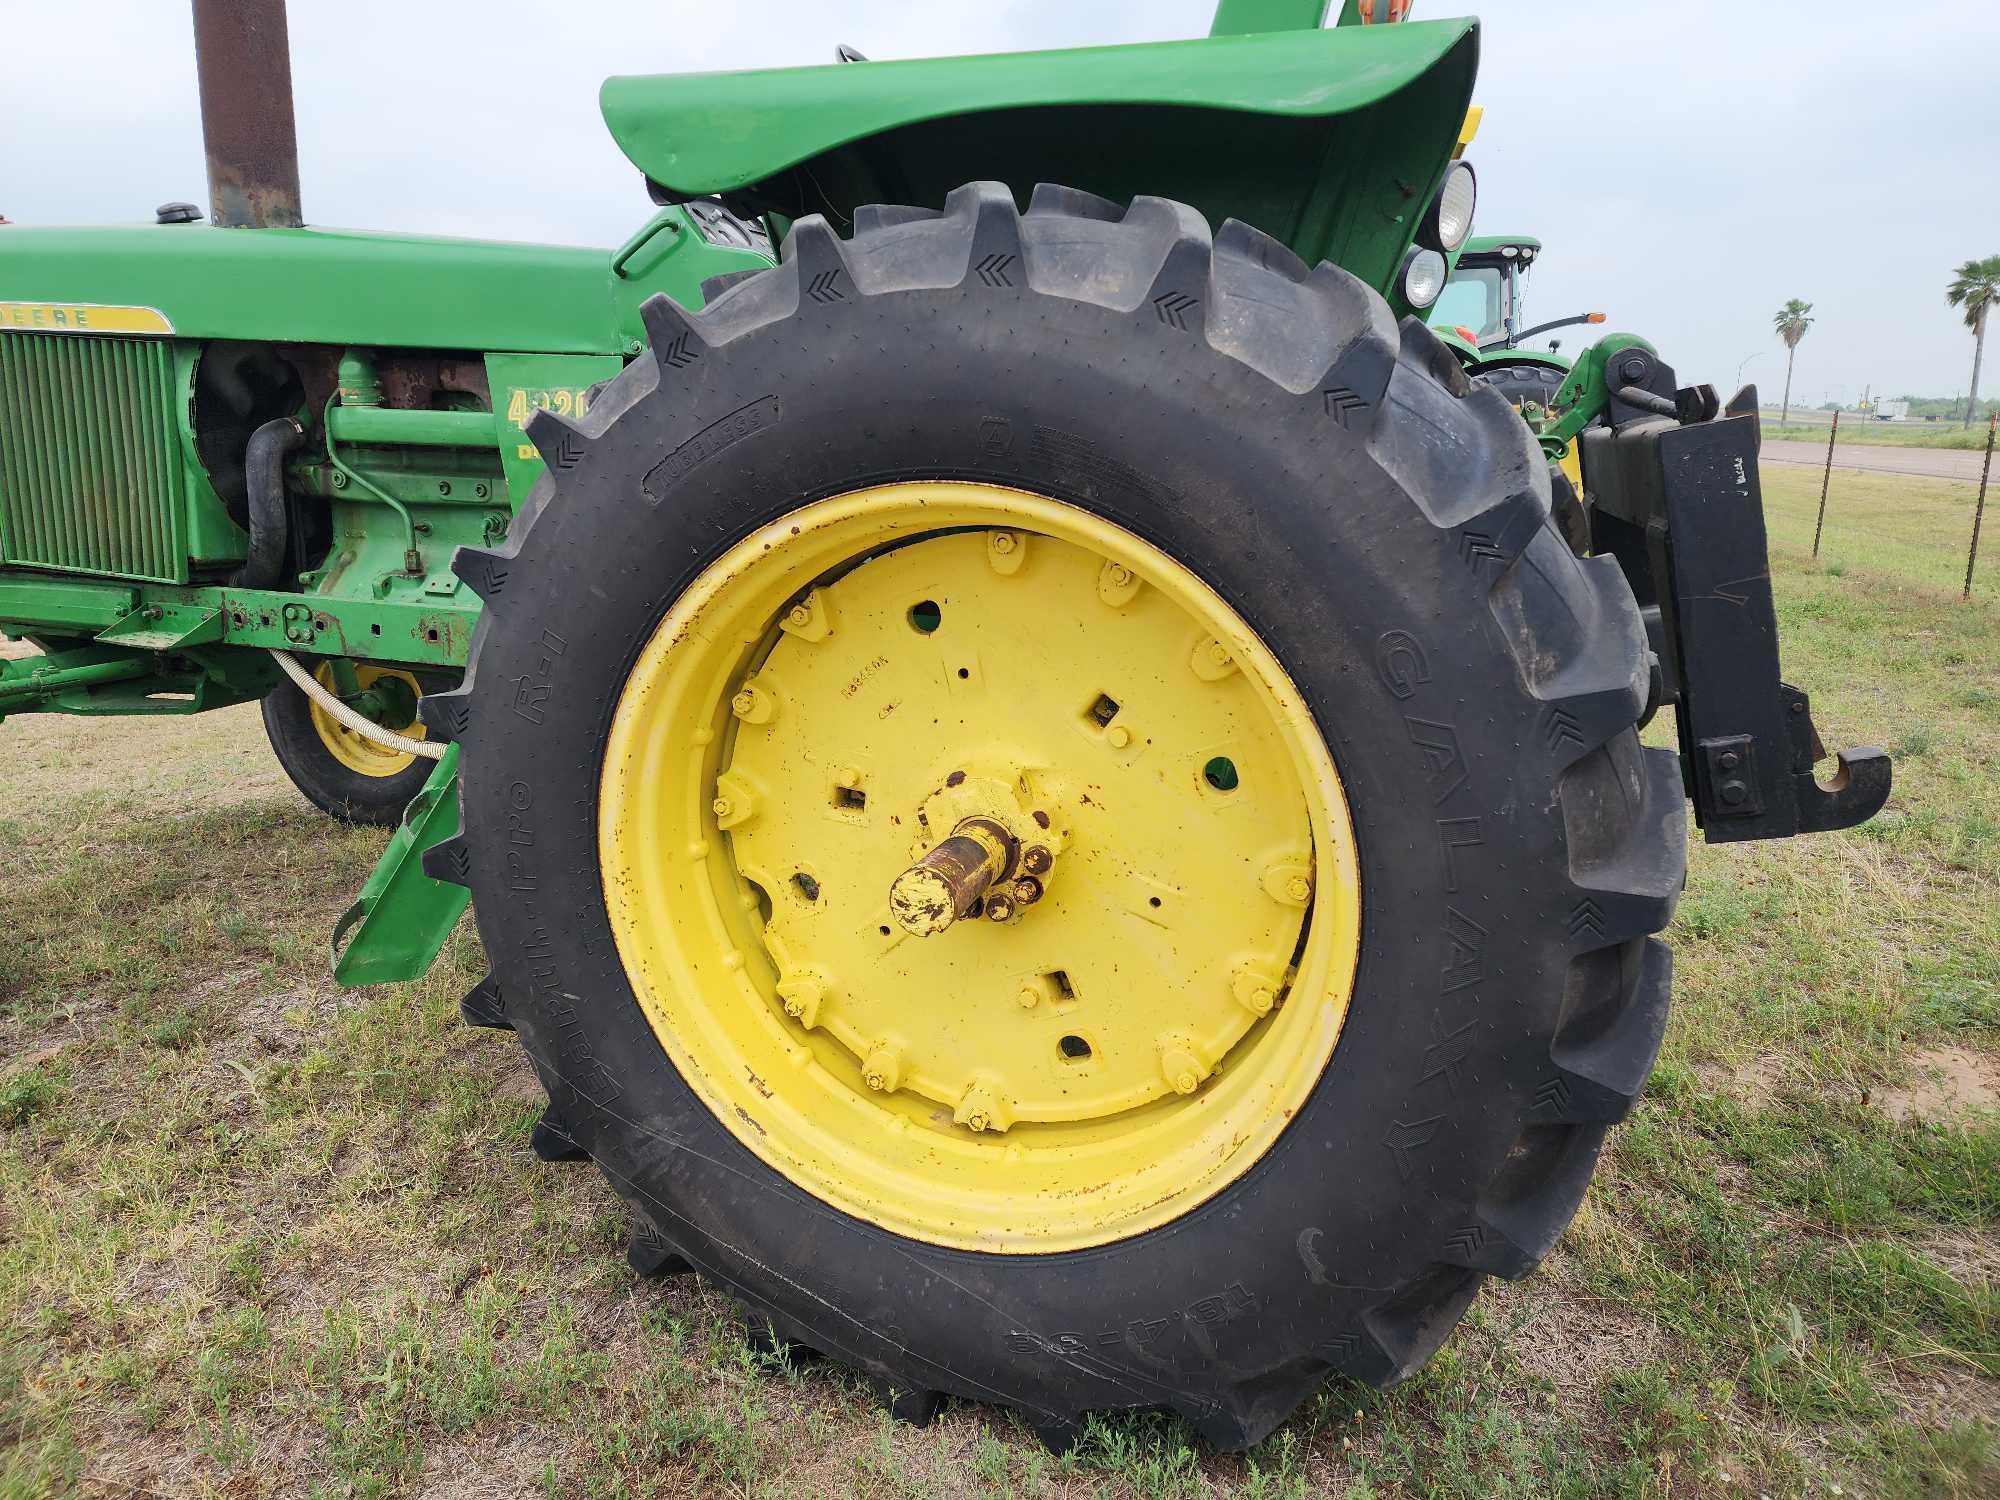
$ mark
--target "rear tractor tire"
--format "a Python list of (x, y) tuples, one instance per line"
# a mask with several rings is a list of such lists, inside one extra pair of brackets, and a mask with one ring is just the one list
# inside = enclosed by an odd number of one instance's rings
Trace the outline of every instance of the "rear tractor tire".
[[(262, 720), (274, 754), (298, 790), (322, 812), (347, 824), (393, 827), (431, 774), (433, 762), (375, 743), (336, 721), (289, 680), (281, 680), (262, 700)], [(382, 691), (398, 709), (387, 726), (407, 738), (424, 739), (429, 734), (415, 710), (425, 690), (424, 678), (406, 668), (360, 663), (354, 667), (359, 688)], [(323, 662), (314, 669), (316, 680), (331, 690), (335, 685), (330, 666)]]
[(1577, 558), (1550, 524), (1548, 472), (1513, 410), (1359, 282), (1232, 221), (1214, 232), (1185, 206), (1038, 187), (1024, 215), (1006, 187), (979, 184), (935, 210), (864, 208), (844, 241), (815, 216), (794, 225), (780, 266), (724, 288), (700, 314), (648, 303), (650, 346), (576, 425), (543, 413), (529, 427), (550, 468), (503, 549), (460, 552), (455, 569), (487, 601), (463, 687), (424, 699), (426, 722), (462, 745), (465, 845), (435, 867), (467, 869), (491, 965), (467, 1015), (517, 1031), (551, 1097), (537, 1150), (591, 1156), (632, 1209), (635, 1268), (697, 1271), (734, 1295), (768, 1340), (837, 1357), (926, 1417), (943, 1395), (1015, 1406), (1059, 1446), (1091, 1410), (1169, 1408), (1228, 1449), (1263, 1439), (1330, 1370), (1386, 1386), (1425, 1362), (1490, 1275), (1521, 1277), (1551, 1248), (1579, 1204), (1606, 1133), (1638, 1097), (1665, 1025), (1670, 960), (1657, 940), (1681, 885), (1684, 815), (1675, 757), (1637, 742), (1649, 675), (1642, 623), (1614, 562)]

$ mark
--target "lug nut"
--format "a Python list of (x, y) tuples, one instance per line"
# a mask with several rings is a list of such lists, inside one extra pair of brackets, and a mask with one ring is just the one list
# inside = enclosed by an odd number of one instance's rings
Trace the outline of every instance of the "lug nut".
[(1199, 1086), (1203, 1073), (1200, 1063), (1186, 1047), (1177, 1045), (1169, 1047), (1162, 1052), (1162, 1070), (1167, 1082), (1177, 1092), (1183, 1095), (1193, 1094)]
[(863, 1082), (871, 1090), (881, 1092), (894, 1092), (900, 1086), (902, 1067), (900, 1053), (893, 1046), (884, 1043), (871, 1050), (863, 1064)]
[(965, 1091), (954, 1114), (955, 1121), (976, 1133), (991, 1131), (1005, 1131), (1012, 1122), (1011, 1106), (985, 1082), (976, 1082)]

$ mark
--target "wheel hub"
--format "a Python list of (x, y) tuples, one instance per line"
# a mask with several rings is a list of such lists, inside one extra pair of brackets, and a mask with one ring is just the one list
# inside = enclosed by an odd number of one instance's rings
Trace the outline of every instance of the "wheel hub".
[[(1277, 1002), (1308, 902), (1264, 887), (1266, 866), (1310, 867), (1311, 833), (1297, 782), (1239, 675), (1217, 671), (1173, 601), (1145, 590), (1132, 569), (1055, 538), (1009, 532), (954, 532), (912, 540), (816, 587), (802, 608), (824, 631), (786, 628), (730, 696), (737, 730), (721, 794), (759, 809), (730, 830), (736, 864), (771, 903), (763, 938), (779, 969), (777, 992), (790, 1020), (833, 1037), (886, 1092), (907, 1091), (949, 1108), (955, 1123), (975, 1130), (1107, 1118), (1168, 1096), (1194, 1093), (1261, 1015), (1235, 997), (1238, 970)], [(1232, 861), (1180, 831), (1212, 819), (1245, 825), (1256, 854)], [(1221, 791), (1201, 771), (1226, 757), (1236, 783)]]

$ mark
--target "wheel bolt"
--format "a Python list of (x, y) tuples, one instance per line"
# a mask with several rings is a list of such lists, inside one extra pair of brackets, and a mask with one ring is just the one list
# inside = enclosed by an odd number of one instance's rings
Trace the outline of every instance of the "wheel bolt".
[(1287, 881), (1286, 894), (1292, 901), (1303, 904), (1310, 899), (1312, 892), (1311, 882), (1305, 876), (1296, 876)]
[(1189, 1095), (1196, 1091), (1203, 1075), (1200, 1063), (1185, 1046), (1169, 1046), (1162, 1054), (1162, 1069), (1167, 1082), (1178, 1094)]
[(901, 1055), (895, 1047), (885, 1043), (872, 1049), (863, 1063), (863, 1080), (866, 1087), (876, 1092), (895, 1092), (900, 1085), (902, 1069)]
[(1017, 540), (1013, 533), (1005, 531), (1000, 531), (992, 534), (990, 541), (991, 548), (995, 553), (1003, 555), (1011, 554), (1016, 548)]
[(976, 1133), (983, 1132), (989, 1129), (991, 1125), (991, 1117), (984, 1109), (975, 1109), (968, 1114), (965, 1122), (968, 1128)]
[(793, 605), (787, 613), (787, 622), (796, 628), (804, 628), (812, 623), (812, 612), (804, 603)]
[(731, 704), (732, 711), (738, 718), (747, 718), (756, 710), (756, 696), (749, 688), (740, 690), (732, 697)]
[(733, 805), (727, 797), (716, 797), (711, 804), (712, 813), (718, 818), (727, 818), (733, 810)]

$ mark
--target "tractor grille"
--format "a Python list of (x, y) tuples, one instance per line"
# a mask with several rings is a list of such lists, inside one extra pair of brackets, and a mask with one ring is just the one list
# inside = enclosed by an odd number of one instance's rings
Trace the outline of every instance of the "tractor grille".
[(188, 573), (183, 528), (185, 474), (179, 459), (179, 436), (172, 405), (172, 349), (165, 341), (88, 335), (0, 333), (0, 562), (135, 579), (183, 583)]

